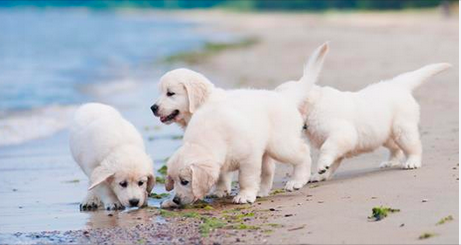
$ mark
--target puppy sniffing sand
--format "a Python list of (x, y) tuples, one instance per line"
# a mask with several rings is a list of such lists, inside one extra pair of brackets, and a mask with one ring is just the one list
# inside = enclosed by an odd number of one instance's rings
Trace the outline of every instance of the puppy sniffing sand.
[[(302, 136), (303, 119), (297, 107), (300, 102), (306, 99), (307, 93), (300, 93), (290, 96), (273, 91), (245, 89), (227, 90), (223, 97), (213, 103), (205, 103), (193, 115), (187, 127), (183, 140), (183, 146), (176, 151), (167, 162), (168, 172), (165, 186), (167, 190), (175, 189), (175, 196), (171, 202), (164, 203), (161, 207), (170, 207), (172, 201), (176, 205), (184, 205), (203, 198), (215, 187), (226, 186), (230, 179), (223, 178), (228, 172), (239, 171), (239, 192), (233, 199), (233, 203), (253, 203), (261, 186), (265, 162), (269, 158), (293, 165), (292, 175), (285, 185), (285, 190), (290, 191), (300, 189), (309, 181), (311, 160), (309, 147), (304, 140)], [(324, 44), (314, 52), (306, 66), (306, 74), (300, 80), (307, 80), (316, 79), (316, 74), (321, 68), (327, 48)]]
[(125, 207), (140, 207), (147, 204), (147, 197), (154, 185), (155, 181), (152, 161), (145, 151), (143, 139), (134, 126), (123, 118), (118, 111), (107, 105), (96, 103), (89, 103), (82, 106), (76, 111), (70, 131), (70, 148), (74, 159), (89, 178), (90, 182), (87, 195), (81, 204), (81, 210), (90, 210), (102, 207), (108, 210), (121, 209)]

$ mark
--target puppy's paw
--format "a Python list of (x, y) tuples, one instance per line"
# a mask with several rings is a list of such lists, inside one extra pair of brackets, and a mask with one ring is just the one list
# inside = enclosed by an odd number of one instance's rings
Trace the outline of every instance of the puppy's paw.
[(393, 166), (394, 166), (393, 162), (389, 161), (386, 161), (382, 162), (379, 166), (379, 168), (389, 168)]
[(319, 166), (318, 170), (318, 174), (322, 175), (323, 174), (324, 174), (328, 171), (330, 167), (327, 165), (325, 166)]
[(308, 181), (291, 180), (290, 180), (286, 183), (285, 188), (285, 190), (291, 192), (295, 190), (298, 190), (304, 186), (307, 182)]
[(310, 179), (309, 182), (310, 183), (314, 183), (324, 181), (328, 180), (327, 179), (327, 175), (323, 174), (322, 175), (318, 174), (313, 174)]
[(101, 208), (102, 204), (101, 202), (96, 196), (88, 195), (82, 202), (80, 205), (80, 211), (90, 211), (97, 210), (100, 206)]
[(257, 195), (257, 197), (266, 197), (270, 195), (270, 189), (260, 189)]
[(209, 196), (213, 197), (220, 198), (226, 197), (230, 195), (230, 194), (231, 193), (226, 190), (216, 190)]
[(390, 161), (385, 161), (380, 164), (379, 167), (382, 168), (388, 168), (401, 165), (402, 163), (398, 160), (388, 160)]
[(106, 210), (122, 210), (126, 208), (121, 204), (121, 203), (117, 201), (118, 202), (111, 202), (105, 203), (105, 205), (104, 206)]
[(407, 160), (403, 165), (403, 168), (406, 169), (416, 169), (421, 167), (421, 161), (413, 159), (411, 159)]
[(93, 202), (89, 202), (87, 203), (81, 203), (80, 206), (80, 211), (93, 211), (98, 209), (101, 205), (99, 203)]
[(162, 208), (172, 209), (175, 208), (179, 208), (179, 205), (178, 205), (171, 200), (173, 199), (169, 199), (164, 201), (160, 204), (161, 209)]
[(241, 204), (252, 203), (256, 200), (256, 195), (252, 194), (243, 193), (239, 193), (238, 195), (233, 198), (233, 203)]

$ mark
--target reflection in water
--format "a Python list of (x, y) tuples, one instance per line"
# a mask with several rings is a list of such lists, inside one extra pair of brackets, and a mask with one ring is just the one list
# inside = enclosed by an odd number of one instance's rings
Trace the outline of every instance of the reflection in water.
[(162, 223), (166, 221), (160, 216), (152, 216), (152, 212), (155, 211), (153, 208), (135, 208), (122, 211), (102, 211), (88, 212), (89, 216), (86, 228), (92, 229), (97, 228), (123, 227), (132, 227), (138, 224)]

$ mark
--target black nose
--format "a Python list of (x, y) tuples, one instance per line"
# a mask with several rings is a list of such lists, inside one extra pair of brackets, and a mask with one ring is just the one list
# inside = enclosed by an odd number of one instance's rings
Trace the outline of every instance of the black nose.
[(158, 116), (158, 109), (159, 109), (158, 105), (155, 104), (151, 106), (151, 109), (154, 115), (157, 116)]
[(173, 199), (173, 202), (178, 205), (180, 205), (181, 201), (181, 199), (177, 196), (176, 195)]
[(139, 202), (139, 199), (130, 199), (129, 202), (131, 206), (131, 207), (135, 207), (138, 206)]

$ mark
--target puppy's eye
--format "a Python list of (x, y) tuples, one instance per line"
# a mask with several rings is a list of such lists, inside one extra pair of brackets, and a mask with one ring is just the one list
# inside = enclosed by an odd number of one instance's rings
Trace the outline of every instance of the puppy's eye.
[(138, 184), (140, 186), (141, 186), (145, 183), (143, 181), (139, 181)]
[(180, 179), (182, 180), (180, 181), (181, 185), (185, 186), (188, 185), (189, 181), (185, 180)]
[(119, 183), (120, 186), (124, 188), (126, 188), (128, 184), (126, 181), (123, 181)]
[(169, 98), (170, 97), (176, 94), (173, 92), (168, 91), (166, 94)]

